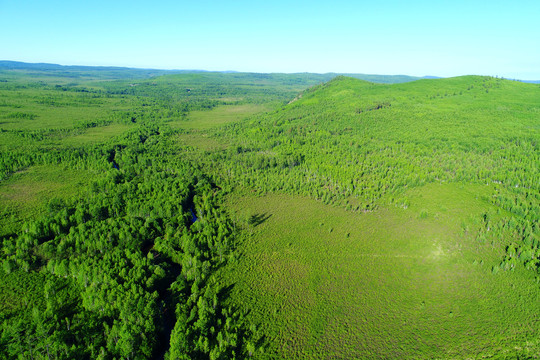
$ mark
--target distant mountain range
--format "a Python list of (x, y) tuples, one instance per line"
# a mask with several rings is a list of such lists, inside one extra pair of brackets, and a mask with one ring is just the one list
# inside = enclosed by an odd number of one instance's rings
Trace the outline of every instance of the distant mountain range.
[(120, 79), (135, 78), (147, 78), (155, 76), (163, 75), (167, 73), (179, 73), (183, 71), (174, 71), (151, 69), (141, 69), (122, 67), (100, 66), (69, 66), (46, 63), (29, 63), (13, 61), (5, 61), (0, 61), (0, 71), (4, 70), (15, 70), (23, 72), (29, 75), (53, 77), (57, 76), (79, 78), (83, 77), (96, 78)]
[[(83, 77), (116, 79), (139, 78), (148, 78), (168, 74), (191, 73), (207, 73), (210, 71), (202, 70), (167, 70), (104, 66), (81, 66), (77, 65), (73, 66), (44, 63), (29, 63), (14, 61), (5, 61), (0, 61), (0, 71), (5, 70), (16, 70), (27, 73), (25, 75), (45, 76), (49, 77), (54, 76), (70, 77), (79, 78)], [(327, 81), (338, 75), (344, 75), (368, 81), (380, 83), (400, 83), (414, 81), (422, 78), (413, 76), (401, 75), (383, 75), (363, 74), (341, 73), (328, 73), (324, 74), (311, 74), (314, 75), (319, 75), (323, 81)], [(234, 71), (217, 71), (220, 73), (242, 73)], [(424, 77), (427, 78), (437, 78), (435, 77)]]
[[(91, 66), (69, 65), (63, 65), (47, 63), (29, 63), (16, 61), (0, 60), (0, 71), (5, 70), (18, 70), (28, 72), (35, 72), (35, 75), (46, 76), (60, 76), (87, 77), (101, 78), (101, 77), (122, 79), (129, 78), (147, 78), (167, 74), (211, 72), (204, 70), (171, 70), (149, 69), (123, 67), (105, 66)], [(421, 79), (437, 79), (442, 77), (432, 76), (427, 76), (419, 77), (404, 75), (384, 75), (353, 73), (325, 73), (327, 74), (319, 74), (330, 78), (335, 76), (342, 75), (378, 83), (401, 83), (413, 81)], [(516, 80), (517, 81), (540, 84), (540, 80)], [(216, 71), (222, 73), (236, 73), (236, 71)]]

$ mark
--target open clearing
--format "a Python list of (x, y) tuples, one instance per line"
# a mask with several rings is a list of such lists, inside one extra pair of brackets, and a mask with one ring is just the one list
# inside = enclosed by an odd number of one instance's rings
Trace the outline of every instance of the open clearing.
[(249, 319), (262, 327), (268, 343), (267, 356), (281, 358), (470, 358), (498, 355), (512, 355), (515, 350), (528, 349), (532, 355), (538, 348), (536, 342), (527, 343), (539, 330), (540, 300), (533, 274), (521, 269), (492, 274), (492, 266), (499, 263), (504, 250), (501, 245), (490, 240), (475, 240), (476, 221), (484, 211), (492, 210), (490, 205), (482, 199), (492, 191), (489, 186), (448, 184), (432, 184), (406, 193), (410, 206), (406, 209), (391, 205), (369, 213), (353, 213), (302, 197), (288, 195), (238, 196), (228, 199), (238, 223), (243, 223), (248, 234), (240, 247), (238, 261), (221, 273), (226, 282), (233, 286), (232, 302), (249, 311)]
[(251, 115), (268, 110), (268, 105), (252, 104), (246, 104), (244, 105), (226, 105), (217, 107), (209, 111), (205, 110), (193, 111), (188, 114), (187, 118), (176, 122), (170, 123), (172, 127), (188, 129), (206, 129), (242, 120)]
[(47, 166), (35, 166), (14, 174), (7, 180), (0, 182), (0, 237), (20, 229), (20, 222), (35, 217), (44, 211), (49, 200), (53, 198), (69, 198), (77, 195), (84, 185), (88, 184), (90, 177), (88, 171), (78, 169), (73, 170), (58, 166), (49, 165)]
[(96, 127), (85, 130), (84, 133), (73, 136), (66, 137), (62, 139), (61, 143), (64, 145), (71, 145), (75, 146), (83, 144), (103, 143), (107, 141), (113, 137), (122, 134), (130, 128), (129, 125), (123, 124), (112, 124), (106, 126)]

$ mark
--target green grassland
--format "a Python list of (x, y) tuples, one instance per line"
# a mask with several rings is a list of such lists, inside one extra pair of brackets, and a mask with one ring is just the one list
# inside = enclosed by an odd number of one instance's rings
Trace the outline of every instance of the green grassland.
[(227, 148), (227, 144), (219, 141), (214, 138), (210, 138), (207, 133), (195, 131), (188, 132), (179, 134), (177, 138), (178, 142), (181, 146), (185, 146), (205, 151), (211, 151), (222, 150)]
[(228, 144), (221, 139), (211, 136), (208, 130), (231, 123), (245, 121), (252, 115), (263, 112), (274, 107), (269, 104), (264, 105), (260, 104), (244, 104), (242, 105), (222, 105), (215, 107), (210, 110), (195, 110), (178, 120), (173, 120), (167, 124), (173, 129), (179, 129), (182, 131), (177, 135), (178, 145), (192, 148), (204, 151), (215, 151), (227, 149)]
[(111, 139), (124, 133), (129, 130), (130, 126), (126, 124), (117, 123), (115, 124), (107, 125), (99, 127), (90, 128), (79, 134), (63, 138), (61, 144), (68, 146), (85, 145), (92, 144), (102, 142), (106, 142)]
[(489, 186), (466, 186), (455, 184), (431, 184), (407, 193), (411, 205), (406, 209), (390, 206), (368, 213), (352, 213), (339, 208), (329, 207), (313, 200), (291, 195), (233, 196), (229, 205), (248, 234), (239, 250), (239, 261), (223, 272), (224, 279), (234, 286), (232, 300), (249, 311), (249, 319), (263, 326), (269, 346), (264, 357), (275, 358), (474, 358), (498, 356), (513, 356), (518, 353), (530, 356), (538, 353), (537, 327), (540, 302), (537, 285), (533, 275), (524, 270), (492, 274), (492, 267), (500, 262), (503, 249), (499, 239), (477, 239), (476, 219), (493, 206), (480, 198), (493, 192)]
[(110, 68), (84, 68), (0, 63), (0, 260), (5, 279), (0, 285), (0, 358), (145, 359), (328, 358), (536, 358), (539, 352), (540, 182), (540, 86), (478, 76), (411, 81), (409, 77), (360, 76), (378, 83), (330, 74), (265, 74), (159, 71)]
[(266, 111), (272, 107), (256, 104), (246, 104), (244, 105), (222, 105), (212, 109), (210, 111), (200, 110), (193, 111), (188, 114), (186, 118), (170, 124), (173, 128), (177, 127), (185, 129), (191, 129), (202, 130), (242, 120), (254, 114)]
[(46, 210), (46, 206), (51, 199), (66, 198), (76, 196), (89, 182), (89, 178), (94, 175), (89, 171), (71, 169), (60, 166), (33, 166), (14, 174), (7, 180), (0, 183), (0, 207), (1, 211), (0, 226), (0, 236), (3, 236), (14, 233), (19, 230), (23, 221), (32, 219)]

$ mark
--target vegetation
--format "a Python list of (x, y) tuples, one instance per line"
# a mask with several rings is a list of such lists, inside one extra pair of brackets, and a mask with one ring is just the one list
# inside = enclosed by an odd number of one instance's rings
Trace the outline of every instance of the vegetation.
[(324, 358), (330, 355), (339, 358), (474, 358), (505, 356), (512, 358), (517, 355), (516, 348), (522, 348), (522, 356), (533, 356), (538, 350), (537, 330), (534, 324), (539, 309), (538, 286), (534, 274), (521, 267), (509, 272), (492, 273), (492, 266), (502, 260), (504, 239), (492, 237), (481, 239), (476, 234), (481, 225), (481, 213), (495, 209), (481, 198), (493, 190), (486, 185), (430, 184), (408, 192), (409, 205), (407, 209), (386, 205), (373, 212), (356, 213), (293, 195), (275, 194), (258, 197), (248, 194), (242, 197), (231, 197), (229, 206), (236, 210), (238, 223), (243, 224), (247, 236), (238, 250), (240, 255), (235, 265), (222, 272), (223, 278), (234, 286), (231, 296), (233, 302), (251, 310), (248, 317), (251, 322), (266, 324), (264, 333), (268, 341), (265, 358)]
[(0, 88), (0, 259), (4, 280), (0, 285), (0, 353), (3, 358), (173, 359), (290, 358), (433, 358), (535, 357), (540, 350), (538, 331), (540, 259), (539, 85), (478, 76), (410, 81), (402, 77), (378, 77), (379, 84), (331, 74), (265, 74), (139, 71), (131, 69), (59, 68), (44, 65), (31, 67), (11, 63), (2, 65)]

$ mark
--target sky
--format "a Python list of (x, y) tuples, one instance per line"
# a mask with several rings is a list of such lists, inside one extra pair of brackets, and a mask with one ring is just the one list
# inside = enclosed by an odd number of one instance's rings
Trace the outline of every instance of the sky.
[(540, 80), (540, 0), (429, 0), (330, 1), (238, 0), (221, 1), (205, 0), (177, 1), (101, 0), (86, 1), (70, 0), (0, 0), (0, 60), (55, 63), (65, 65), (118, 66), (163, 69), (195, 69), (216, 71), (345, 73), (427, 75), (446, 77), (473, 74), (530, 80)]

